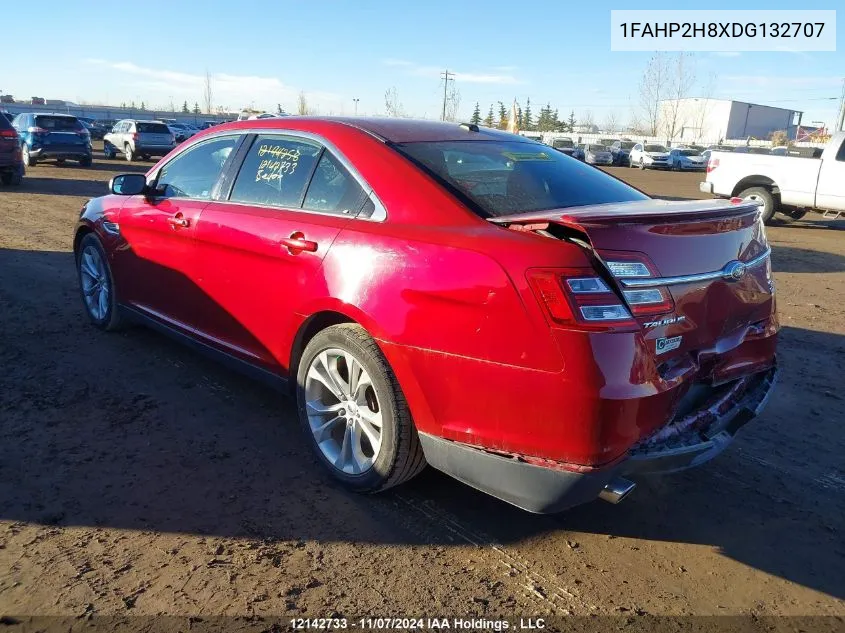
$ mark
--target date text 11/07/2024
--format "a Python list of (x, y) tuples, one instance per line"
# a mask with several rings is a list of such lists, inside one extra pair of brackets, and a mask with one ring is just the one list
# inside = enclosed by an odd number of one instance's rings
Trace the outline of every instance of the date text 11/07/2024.
[(336, 630), (351, 629), (374, 630), (455, 630), (472, 631), (485, 630), (494, 631), (517, 630), (541, 630), (547, 628), (544, 618), (518, 618), (513, 621), (502, 619), (431, 617), (433, 618), (379, 618), (367, 617), (358, 619), (340, 618), (294, 618), (290, 620), (290, 625), (293, 630)]

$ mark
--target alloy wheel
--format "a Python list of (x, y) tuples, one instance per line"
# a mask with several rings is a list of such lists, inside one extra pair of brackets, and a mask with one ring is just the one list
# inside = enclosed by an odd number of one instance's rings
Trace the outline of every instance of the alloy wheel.
[(327, 461), (344, 474), (361, 475), (371, 469), (381, 450), (383, 422), (378, 396), (371, 378), (359, 359), (346, 350), (331, 348), (322, 351), (313, 358), (307, 372), (305, 383), (305, 408), (308, 422), (316, 444)]
[(81, 253), (79, 263), (80, 277), (85, 304), (88, 311), (95, 320), (101, 321), (106, 318), (109, 306), (111, 290), (109, 276), (101, 254), (95, 246), (87, 245)]

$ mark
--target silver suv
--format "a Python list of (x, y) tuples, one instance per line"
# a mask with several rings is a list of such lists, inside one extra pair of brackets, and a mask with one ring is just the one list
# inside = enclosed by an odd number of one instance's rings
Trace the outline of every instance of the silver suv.
[(159, 157), (167, 154), (176, 146), (176, 139), (166, 124), (158, 121), (153, 121), (126, 119), (117, 122), (109, 133), (104, 136), (104, 156), (109, 159), (113, 158), (119, 153), (123, 153), (127, 161), (132, 161), (140, 157), (146, 159), (155, 156)]

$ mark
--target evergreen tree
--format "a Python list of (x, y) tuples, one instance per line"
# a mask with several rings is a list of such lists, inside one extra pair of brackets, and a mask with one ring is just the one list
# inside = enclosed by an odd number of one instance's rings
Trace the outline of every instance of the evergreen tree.
[(561, 121), (559, 119), (559, 115), (557, 107), (552, 114), (552, 123), (554, 131), (561, 131), (562, 127)]
[(491, 103), (487, 117), (485, 118), (484, 123), (487, 127), (494, 127), (494, 108)]
[(181, 112), (184, 113), (189, 113), (189, 109), (188, 106), (187, 101), (184, 101), (182, 107)]
[(522, 130), (523, 128), (523, 114), (521, 106), (517, 105), (517, 124), (519, 129)]
[(474, 110), (471, 118), (470, 123), (477, 125), (481, 123), (482, 119), (480, 111), (480, 107), (478, 102), (476, 102)]
[(500, 129), (504, 129), (507, 127), (508, 119), (508, 115), (507, 110), (503, 102), (499, 101), (499, 122), (498, 126)]
[(144, 111), (145, 109), (146, 111), (145, 103), (142, 101), (140, 105), (140, 110)]
[(523, 126), (524, 130), (529, 131), (534, 129), (534, 123), (533, 121), (530, 103), (530, 98), (526, 101), (526, 106), (523, 113)]
[(199, 106), (197, 102), (196, 101), (192, 112), (196, 115), (201, 114), (201, 111)]
[(575, 131), (576, 119), (575, 120), (574, 110), (572, 110), (569, 116), (567, 123), (568, 130), (570, 133)]
[(130, 106), (131, 109), (135, 109), (136, 107), (136, 105), (134, 101), (131, 101)]

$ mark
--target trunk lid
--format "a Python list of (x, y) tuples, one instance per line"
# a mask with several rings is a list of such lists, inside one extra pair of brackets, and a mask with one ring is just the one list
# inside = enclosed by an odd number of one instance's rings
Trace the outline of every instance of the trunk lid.
[[(560, 209), (490, 218), (491, 222), (506, 226), (519, 225), (523, 229), (545, 230), (555, 236), (570, 230), (587, 237), (597, 261), (621, 295), (626, 290), (661, 288), (670, 295), (674, 306), (661, 313), (635, 316), (659, 362), (690, 352), (717, 355), (738, 345), (749, 331), (772, 315), (774, 298), (768, 245), (756, 203), (734, 200), (683, 201), (645, 200)], [(638, 277), (621, 270), (614, 262), (644, 262), (651, 270)]]

